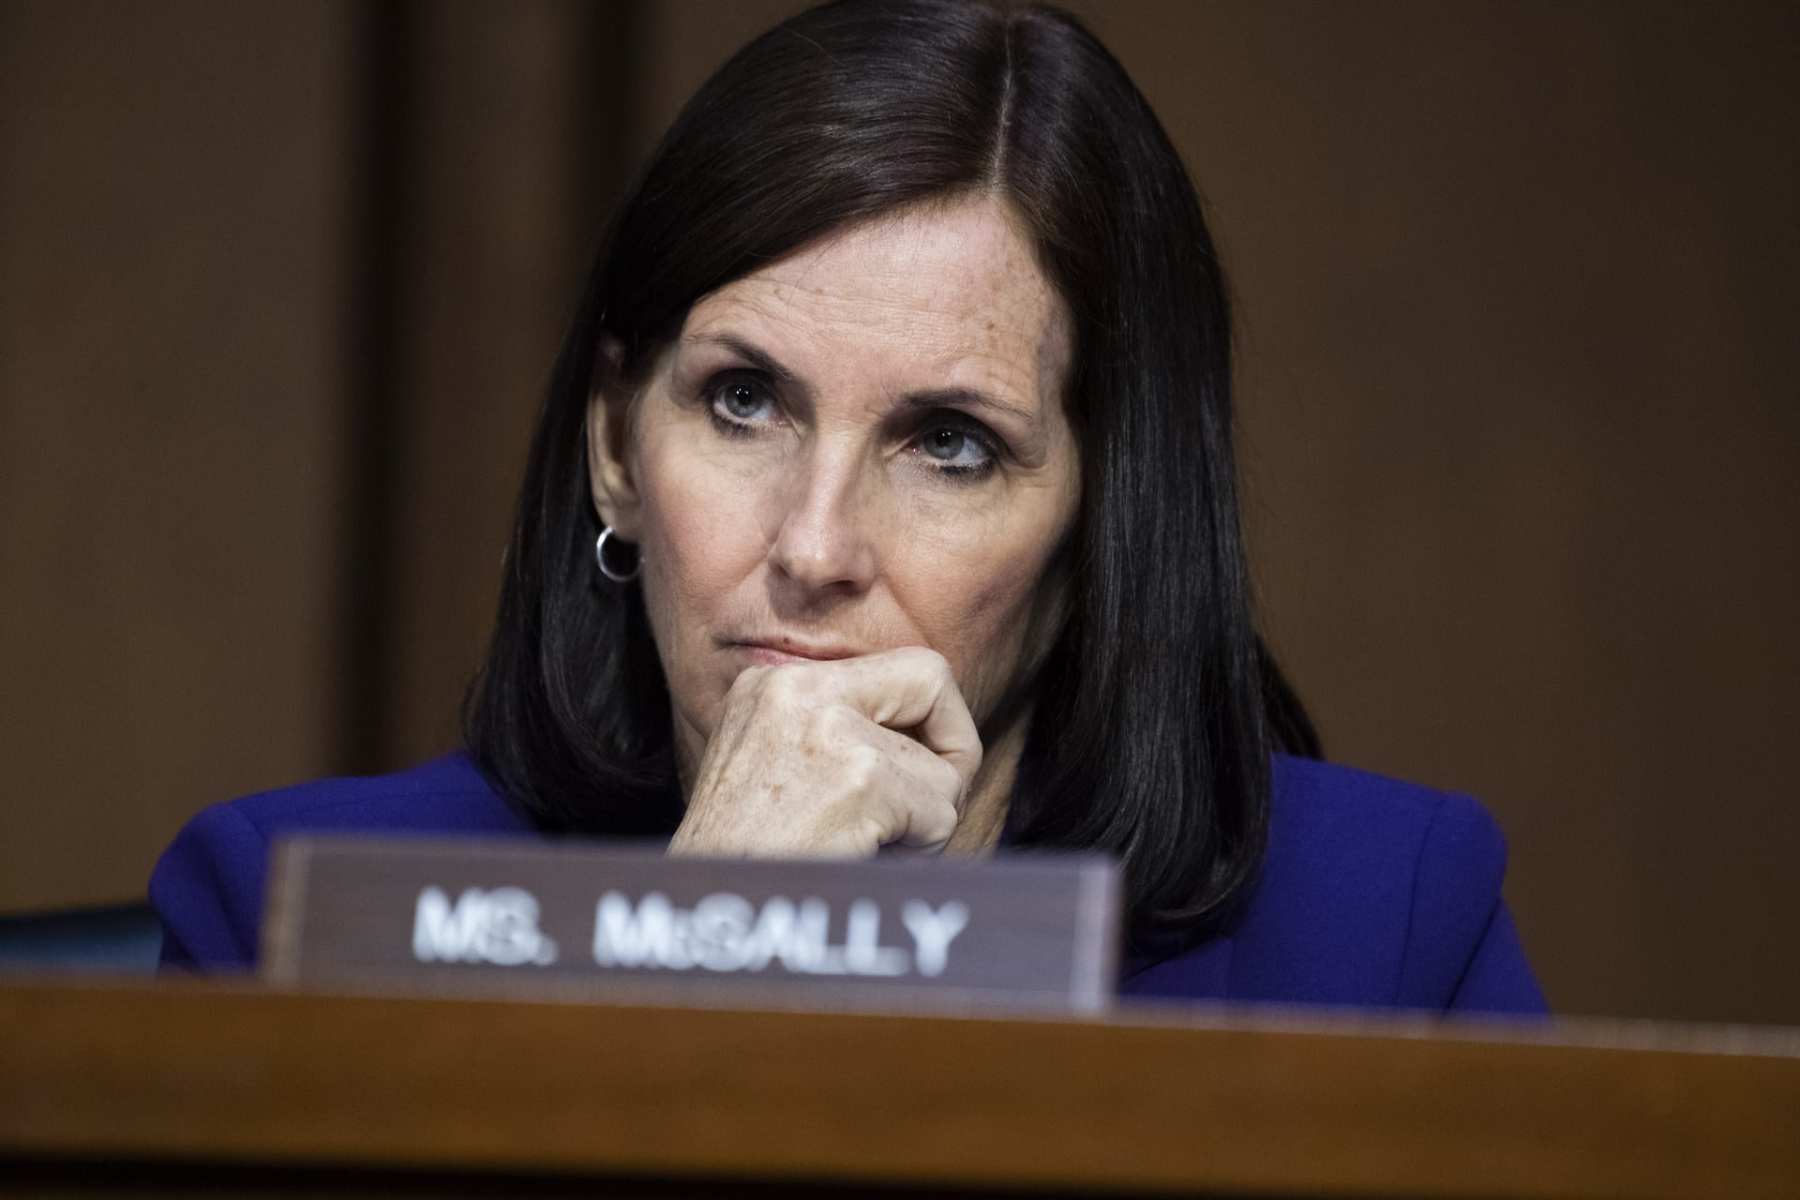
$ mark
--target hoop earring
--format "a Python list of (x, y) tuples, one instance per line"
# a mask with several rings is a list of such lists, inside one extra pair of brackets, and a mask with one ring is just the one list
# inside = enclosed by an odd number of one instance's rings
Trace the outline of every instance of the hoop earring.
[[(642, 566), (642, 556), (641, 551), (635, 556), (629, 570), (622, 572), (609, 565), (607, 557), (607, 543), (616, 537), (613, 528), (608, 524), (602, 530), (595, 544), (595, 555), (598, 569), (605, 578), (616, 583), (627, 583), (637, 578)], [(624, 545), (623, 540), (619, 538), (619, 544)]]

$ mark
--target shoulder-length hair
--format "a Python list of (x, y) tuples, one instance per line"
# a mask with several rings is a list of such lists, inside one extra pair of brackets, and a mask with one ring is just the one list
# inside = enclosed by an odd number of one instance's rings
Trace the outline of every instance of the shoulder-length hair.
[(1193, 938), (1210, 931), (1254, 876), (1266, 844), (1271, 752), (1283, 731), (1293, 750), (1316, 749), (1309, 725), (1254, 634), (1233, 453), (1229, 315), (1221, 269), (1194, 187), (1160, 124), (1117, 60), (1072, 17), (1055, 9), (940, 0), (844, 0), (799, 14), (738, 51), (688, 102), (614, 215), (555, 369), (529, 457), (489, 657), (465, 704), (466, 740), (477, 763), (508, 798), (547, 830), (645, 836), (671, 832), (680, 819), (667, 690), (637, 588), (606, 585), (596, 573), (584, 420), (603, 338), (622, 346), (622, 381), (640, 380), (699, 298), (837, 229), (928, 201), (978, 192), (1002, 197), (1033, 238), (1040, 263), (1072, 314), (1076, 345), (1066, 401), (1083, 460), (1082, 502), (1069, 547), (1074, 569), (1069, 616), (1043, 667), (1006, 833), (1009, 844), (1102, 849), (1123, 863), (1132, 933)]

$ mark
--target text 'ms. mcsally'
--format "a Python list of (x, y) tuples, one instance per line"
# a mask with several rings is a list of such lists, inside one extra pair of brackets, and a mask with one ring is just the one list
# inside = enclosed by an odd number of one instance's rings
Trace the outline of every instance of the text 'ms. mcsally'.
[(655, 986), (690, 993), (749, 989), (799, 1002), (978, 1005), (1090, 1011), (1105, 1007), (1112, 992), (1117, 959), (1119, 888), (1116, 867), (1098, 855), (1025, 854), (980, 861), (912, 858), (858, 862), (675, 859), (654, 851), (593, 843), (344, 837), (293, 838), (277, 846), (264, 930), (263, 975), (279, 983), (390, 984), (409, 988), (500, 987), (511, 990)]

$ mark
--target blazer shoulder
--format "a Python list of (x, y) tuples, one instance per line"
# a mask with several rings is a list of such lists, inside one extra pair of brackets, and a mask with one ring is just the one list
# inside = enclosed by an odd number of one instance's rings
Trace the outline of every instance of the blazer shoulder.
[(330, 831), (377, 830), (435, 832), (524, 830), (528, 822), (504, 801), (465, 753), (456, 753), (395, 773), (371, 776), (327, 778), (272, 790), (229, 801), (226, 805), (267, 836), (290, 831)]
[(1261, 877), (1234, 932), (1233, 985), (1254, 993), (1284, 985), (1309, 1001), (1450, 1008), (1459, 982), (1500, 905), (1507, 847), (1496, 821), (1474, 799), (1345, 767), (1282, 756), (1275, 761), (1269, 847)]
[(156, 864), (149, 885), (149, 899), (164, 923), (164, 965), (225, 969), (249, 967), (254, 961), (264, 896), (269, 847), (275, 836), (304, 832), (377, 832), (429, 834), (528, 833), (530, 824), (494, 791), (466, 755), (454, 754), (393, 775), (325, 779), (259, 793), (207, 807), (184, 826)]
[(1498, 880), (1506, 861), (1506, 843), (1498, 824), (1484, 806), (1468, 795), (1440, 790), (1346, 766), (1279, 755), (1274, 760), (1271, 799), (1270, 857), (1274, 866), (1291, 857), (1315, 866), (1331, 865), (1339, 872), (1356, 873), (1357, 864), (1386, 859), (1410, 859), (1426, 845), (1464, 870), (1475, 869)]

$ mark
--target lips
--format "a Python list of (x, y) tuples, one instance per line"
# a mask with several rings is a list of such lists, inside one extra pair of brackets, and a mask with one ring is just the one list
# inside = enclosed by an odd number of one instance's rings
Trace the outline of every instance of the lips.
[(776, 636), (739, 639), (733, 639), (730, 644), (751, 653), (752, 657), (772, 661), (787, 661), (798, 660), (821, 661), (855, 657), (859, 652), (851, 648), (835, 645), (812, 643), (785, 637)]

